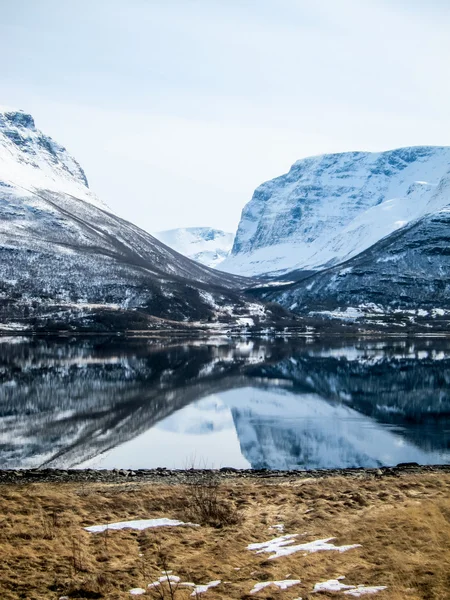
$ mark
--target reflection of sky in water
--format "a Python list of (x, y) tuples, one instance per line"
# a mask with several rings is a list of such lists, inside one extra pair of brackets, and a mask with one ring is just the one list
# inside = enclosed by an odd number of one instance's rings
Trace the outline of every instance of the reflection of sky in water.
[(217, 468), (224, 466), (283, 469), (356, 467), (360, 466), (395, 465), (402, 462), (432, 463), (436, 464), (450, 462), (450, 452), (426, 452), (401, 437), (399, 430), (383, 425), (343, 404), (327, 401), (316, 394), (295, 394), (286, 390), (274, 388), (268, 389), (242, 388), (207, 397), (178, 411), (138, 437), (117, 447), (105, 454), (84, 463), (80, 467), (116, 468), (152, 468), (160, 466), (171, 468), (187, 468), (191, 466)]
[(191, 404), (163, 420), (150, 430), (102, 455), (84, 463), (79, 467), (106, 468), (155, 468), (161, 466), (169, 468), (189, 468), (193, 466), (200, 468), (219, 468), (223, 466), (232, 466), (236, 468), (250, 468), (250, 464), (242, 455), (230, 408), (215, 394), (205, 399)]

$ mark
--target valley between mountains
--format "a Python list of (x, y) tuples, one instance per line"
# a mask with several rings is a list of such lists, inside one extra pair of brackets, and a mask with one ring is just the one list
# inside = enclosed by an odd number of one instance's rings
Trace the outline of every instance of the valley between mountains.
[(35, 127), (33, 117), (23, 111), (0, 109), (0, 328), (1, 332), (108, 331), (181, 332), (185, 335), (219, 333), (299, 334), (384, 331), (434, 333), (447, 331), (450, 318), (449, 258), (450, 254), (450, 147), (412, 147), (377, 153), (355, 152), (325, 155), (296, 161), (288, 173), (260, 185), (244, 209), (236, 235), (205, 226), (160, 232), (153, 236), (116, 215), (90, 189), (83, 169), (63, 147)]

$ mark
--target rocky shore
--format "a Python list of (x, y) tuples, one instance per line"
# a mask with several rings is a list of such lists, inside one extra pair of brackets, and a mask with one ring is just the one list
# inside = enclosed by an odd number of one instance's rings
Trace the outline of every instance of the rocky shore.
[(81, 482), (116, 483), (123, 483), (127, 481), (137, 481), (151, 483), (179, 484), (192, 482), (198, 479), (210, 476), (226, 480), (233, 479), (272, 479), (276, 481), (302, 479), (321, 479), (339, 476), (352, 478), (381, 477), (398, 477), (404, 474), (450, 473), (450, 465), (420, 465), (416, 463), (403, 463), (393, 467), (314, 470), (282, 471), (264, 470), (242, 470), (229, 467), (224, 467), (218, 470), (202, 469), (171, 470), (166, 468), (129, 470), (125, 469), (43, 469), (0, 470), (0, 484), (27, 484), (32, 482), (45, 483), (77, 483)]

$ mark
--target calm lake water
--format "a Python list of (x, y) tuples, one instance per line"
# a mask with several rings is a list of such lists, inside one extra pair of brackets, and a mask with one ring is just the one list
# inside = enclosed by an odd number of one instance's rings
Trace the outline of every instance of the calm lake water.
[(261, 340), (157, 343), (146, 340), (127, 340), (119, 338), (54, 339), (0, 338), (0, 468), (38, 467), (150, 468), (223, 467), (285, 469), (302, 469), (394, 465), (401, 462), (436, 464), (450, 462), (450, 341), (418, 339), (413, 341), (388, 339), (383, 341), (330, 340), (271, 342)]

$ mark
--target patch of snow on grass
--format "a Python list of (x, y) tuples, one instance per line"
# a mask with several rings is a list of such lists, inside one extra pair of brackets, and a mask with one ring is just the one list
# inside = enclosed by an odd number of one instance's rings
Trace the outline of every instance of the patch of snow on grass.
[(248, 550), (256, 550), (256, 553), (259, 554), (264, 552), (273, 554), (268, 559), (273, 559), (290, 555), (294, 553), (302, 551), (306, 553), (312, 553), (324, 551), (336, 551), (341, 553), (362, 546), (359, 544), (336, 546), (331, 542), (334, 538), (329, 538), (317, 540), (303, 544), (291, 545), (294, 539), (299, 534), (290, 534), (275, 538), (266, 542), (250, 544), (247, 547)]
[(174, 575), (170, 575), (171, 571), (169, 571), (166, 573), (157, 580), (149, 584), (147, 588), (152, 589), (159, 588), (162, 584), (167, 583), (173, 583), (181, 587), (186, 587), (193, 588), (193, 593), (192, 591), (191, 596), (195, 597), (200, 594), (205, 593), (209, 589), (218, 586), (221, 582), (221, 580), (212, 581), (206, 584), (196, 584), (192, 582), (181, 582), (181, 578)]
[(140, 595), (145, 594), (146, 590), (142, 588), (134, 588), (129, 591), (131, 595)]
[(155, 588), (161, 585), (161, 583), (168, 582), (175, 583), (179, 583), (181, 580), (181, 578), (177, 576), (166, 574), (162, 576), (158, 579), (158, 580), (148, 585), (148, 588)]
[(83, 528), (88, 532), (95, 533), (103, 532), (107, 530), (116, 530), (127, 529), (143, 530), (151, 528), (166, 526), (199, 526), (192, 523), (186, 523), (181, 521), (164, 518), (160, 518), (158, 519), (153, 519), (135, 520), (113, 523), (102, 525), (95, 525)]
[(294, 538), (298, 537), (298, 534), (286, 534), (288, 535), (278, 537), (273, 539), (266, 542), (249, 544), (247, 547), (248, 550), (256, 550), (258, 554), (262, 552), (270, 552), (275, 551), (282, 546), (286, 545), (291, 544)]
[[(195, 585), (193, 592), (191, 594), (192, 597), (196, 597), (199, 593), (200, 594), (207, 592), (209, 588), (217, 587), (221, 582), (221, 580), (214, 580), (216, 581), (212, 581), (207, 584), (203, 584)], [(183, 584), (186, 585), (188, 584)]]
[(292, 579), (290, 580), (268, 581), (255, 584), (251, 591), (250, 590), (250, 594), (254, 594), (269, 586), (273, 585), (277, 587), (282, 590), (288, 589), (288, 588), (301, 583), (301, 580), (296, 580)]
[(313, 592), (326, 592), (330, 591), (332, 592), (353, 589), (356, 587), (351, 585), (346, 585), (342, 583), (337, 579), (332, 579), (319, 583), (315, 584)]
[(353, 589), (343, 592), (344, 594), (355, 597), (359, 597), (364, 595), (368, 595), (375, 594), (386, 589), (386, 586), (368, 586), (360, 585)]

